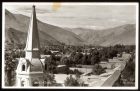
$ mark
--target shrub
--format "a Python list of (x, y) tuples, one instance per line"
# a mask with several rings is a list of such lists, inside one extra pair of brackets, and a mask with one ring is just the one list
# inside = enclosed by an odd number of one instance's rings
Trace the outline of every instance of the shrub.
[(85, 85), (84, 82), (80, 82), (80, 80), (76, 78), (73, 78), (71, 74), (70, 77), (67, 77), (64, 83), (66, 87), (67, 86), (84, 86)]
[(92, 74), (95, 75), (99, 75), (106, 72), (104, 67), (103, 69), (102, 66), (98, 64), (95, 64), (92, 70)]
[(44, 81), (44, 86), (53, 86), (57, 83), (56, 82), (54, 74), (52, 74), (46, 73), (44, 76), (45, 80)]

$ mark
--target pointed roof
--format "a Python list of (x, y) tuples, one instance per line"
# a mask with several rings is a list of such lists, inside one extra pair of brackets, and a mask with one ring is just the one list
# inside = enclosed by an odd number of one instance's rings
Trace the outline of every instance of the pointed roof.
[(32, 72), (36, 72), (41, 71), (42, 73), (43, 69), (43, 65), (40, 59), (38, 58), (40, 58), (40, 54), (39, 52), (40, 48), (39, 35), (37, 24), (36, 14), (35, 7), (33, 4), (32, 10), (32, 14), (30, 19), (30, 23), (28, 32), (26, 45), (25, 50), (26, 54), (25, 55), (25, 60), (30, 62), (31, 66), (30, 64), (30, 71)]
[(26, 44), (25, 51), (31, 51), (36, 50), (37, 51), (38, 50), (39, 52), (40, 46), (39, 39), (39, 35), (38, 31), (37, 22), (36, 15), (35, 6), (33, 5), (32, 9), (32, 13), (30, 21), (29, 30), (28, 31), (27, 40)]

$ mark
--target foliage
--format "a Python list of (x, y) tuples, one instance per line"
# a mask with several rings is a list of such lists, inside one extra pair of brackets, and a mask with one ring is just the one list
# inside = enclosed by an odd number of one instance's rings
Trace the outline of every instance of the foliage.
[(74, 74), (79, 75), (84, 74), (81, 72), (77, 69), (76, 68), (73, 72)]
[(15, 83), (11, 81), (14, 79), (14, 75), (11, 74), (15, 71), (16, 67), (16, 63), (14, 62), (13, 61), (15, 56), (16, 56), (14, 52), (13, 51), (9, 53), (5, 53), (5, 85), (10, 86), (11, 86)]
[(51, 51), (44, 50), (44, 54), (47, 55), (51, 55), (52, 54)]
[(71, 77), (67, 77), (64, 83), (66, 87), (67, 86), (84, 86), (84, 83), (79, 81), (79, 79), (72, 77), (72, 75), (69, 76)]
[(73, 73), (72, 70), (68, 69), (70, 68), (66, 66), (62, 67), (60, 67), (56, 69), (55, 73), (58, 74), (69, 74)]
[(132, 54), (133, 55), (131, 59), (130, 58), (126, 65), (124, 69), (121, 73), (120, 77), (119, 78), (115, 83), (114, 86), (134, 86), (135, 84), (135, 60), (134, 62), (135, 56)]
[(69, 57), (63, 57), (62, 59), (61, 57), (61, 62), (59, 63), (66, 65), (68, 67), (72, 66), (72, 62), (73, 63)]
[[(57, 48), (62, 51), (63, 54), (64, 52), (64, 55), (68, 53), (68, 55), (69, 55), (71, 56), (67, 57), (58, 58), (58, 62), (61, 58), (61, 61), (58, 63), (63, 64), (64, 64), (70, 67), (73, 66), (75, 66), (79, 64), (90, 65), (92, 64), (93, 65), (100, 62), (101, 61), (108, 61), (108, 59), (112, 59), (112, 58), (117, 56), (117, 54), (120, 54), (121, 56), (122, 52), (126, 52), (129, 53), (135, 51), (135, 46), (131, 45), (130, 46), (124, 45), (126, 46), (122, 45), (119, 44), (117, 45), (106, 47), (96, 46), (85, 46), (87, 45), (81, 46), (77, 46), (63, 45), (63, 47), (60, 47), (62, 46), (56, 48), (56, 50)], [(87, 55), (88, 54), (83, 54), (82, 51), (83, 50), (86, 48), (89, 48), (90, 50), (89, 49), (89, 54)], [(94, 47), (94, 49), (90, 49), (91, 48), (93, 48)], [(55, 47), (53, 47), (54, 49), (55, 49)]]
[(92, 53), (93, 56), (91, 58), (91, 64), (93, 65), (100, 62), (100, 55), (98, 51), (97, 50), (93, 52)]
[(104, 67), (103, 69), (102, 66), (98, 64), (96, 64), (93, 66), (92, 73), (94, 75), (99, 75), (106, 72)]
[[(62, 44), (64, 45), (57, 46), (52, 45), (47, 48), (48, 47), (43, 47), (41, 48), (41, 52), (42, 54), (51, 55), (51, 57), (50, 58), (46, 58), (45, 60), (47, 68), (46, 71), (48, 71), (50, 73), (57, 73), (57, 72), (69, 74), (77, 74), (78, 72), (76, 71), (74, 72), (70, 70), (69, 69), (68, 67), (75, 66), (79, 64), (89, 65), (93, 64), (92, 65), (98, 64), (101, 61), (108, 61), (109, 58), (112, 58), (117, 56), (117, 54), (121, 54), (123, 52), (128, 52), (126, 53), (135, 52), (135, 46), (133, 45), (120, 45), (120, 44), (113, 46), (105, 47), (97, 46), (91, 46), (93, 45), (87, 46), (89, 45), (81, 46), (74, 46), (68, 45)], [(5, 52), (5, 76), (7, 85), (12, 85), (12, 80), (14, 77), (12, 76), (12, 72), (15, 71), (16, 67), (16, 63), (15, 63), (11, 60), (15, 60), (15, 58), (24, 57), (25, 55), (25, 51), (24, 53), (23, 48), (26, 46), (24, 45), (19, 45), (15, 46), (12, 46), (12, 48), (6, 49)], [(135, 73), (134, 68), (135, 66), (133, 62), (129, 62), (126, 67), (130, 70), (124, 70), (123, 74), (124, 73), (125, 74), (124, 77), (129, 77), (129, 75), (133, 77), (135, 75), (130, 75)], [(56, 57), (56, 56), (52, 54), (50, 50), (58, 50), (64, 54), (71, 54), (70, 57)], [(94, 74), (100, 74), (104, 72), (104, 69), (102, 68), (98, 65), (96, 65), (93, 71)], [(67, 65), (67, 68), (62, 69), (62, 71), (56, 68), (59, 62), (60, 63)], [(90, 49), (90, 50), (89, 55), (85, 54), (82, 54), (82, 50), (88, 48)], [(92, 50), (91, 48), (95, 47)], [(61, 58), (61, 61), (60, 60)]]
[(51, 57), (45, 59), (45, 63), (46, 69), (44, 70), (50, 73), (54, 73), (55, 70), (57, 65), (56, 60), (54, 55), (49, 56)]
[(46, 73), (44, 76), (45, 80), (44, 81), (44, 86), (53, 86), (57, 83), (56, 82), (54, 74), (52, 74)]
[(124, 78), (130, 81), (131, 77), (132, 79), (135, 78), (135, 63), (132, 58), (131, 58), (128, 63), (127, 63), (125, 68), (122, 73), (123, 78)]
[(83, 73), (81, 72), (76, 69), (74, 71), (69, 69), (69, 67), (68, 66), (64, 66), (62, 67), (57, 67), (57, 69), (53, 72), (56, 74), (74, 74), (81, 75)]

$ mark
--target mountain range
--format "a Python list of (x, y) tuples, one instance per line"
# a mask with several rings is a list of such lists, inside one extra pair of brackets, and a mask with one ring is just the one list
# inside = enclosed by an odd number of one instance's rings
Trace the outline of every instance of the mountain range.
[(81, 38), (87, 42), (87, 44), (97, 45), (104, 46), (108, 46), (118, 44), (131, 45), (135, 45), (135, 37), (136, 31), (135, 24), (126, 24), (124, 25), (108, 29), (100, 30), (96, 30), (88, 31), (84, 33), (81, 32), (79, 35)]
[[(84, 28), (63, 28), (53, 25), (45, 23), (42, 22), (38, 20), (38, 25), (40, 40), (40, 44), (43, 45), (60, 45), (63, 43), (65, 43), (67, 45), (82, 45), (86, 44), (106, 46), (118, 44), (131, 45), (135, 45), (135, 33), (136, 31), (135, 24), (127, 24), (120, 26), (108, 29), (101, 30), (97, 30)], [(29, 22), (30, 18), (24, 15), (20, 14), (14, 14), (10, 12), (7, 10), (5, 10), (5, 38), (7, 42), (12, 43), (14, 43), (13, 42), (17, 44), (24, 43), (26, 42), (27, 33), (29, 25)]]
[[(83, 43), (82, 39), (78, 36), (72, 32), (68, 31), (65, 30), (65, 29), (52, 25), (44, 23), (38, 20), (38, 25), (40, 40), (41, 44), (52, 45), (52, 44), (55, 45), (61, 45), (59, 44), (64, 43), (68, 45), (70, 44), (73, 45), (79, 45)], [(10, 12), (7, 10), (5, 10), (5, 21), (6, 41), (11, 42), (12, 39), (14, 42), (15, 43), (24, 43), (26, 42), (26, 38), (29, 25), (29, 22), (30, 18), (24, 15), (18, 14), (14, 14)], [(11, 33), (12, 31), (12, 35)]]

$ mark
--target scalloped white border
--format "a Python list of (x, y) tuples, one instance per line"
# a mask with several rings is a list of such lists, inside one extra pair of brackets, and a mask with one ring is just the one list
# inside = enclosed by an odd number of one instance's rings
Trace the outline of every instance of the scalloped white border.
[(4, 84), (4, 61), (5, 57), (4, 59), (4, 54), (5, 50), (4, 52), (5, 46), (4, 47), (5, 35), (5, 5), (14, 5), (12, 4), (17, 5), (21, 4), (24, 5), (34, 5), (32, 4), (37, 5), (35, 4), (40, 5), (52, 5), (53, 3), (54, 2), (49, 3), (51, 2), (3, 2), (2, 5), (2, 88), (5, 89), (123, 89), (121, 90), (130, 89), (138, 89), (138, 63), (139, 65), (138, 60), (138, 49), (139, 51), (138, 46), (139, 46), (138, 43), (138, 37), (139, 31), (138, 33), (139, 27), (139, 20), (138, 22), (139, 18), (139, 11), (138, 13), (139, 9), (139, 4), (135, 2), (134, 3), (130, 2), (114, 2), (116, 3), (108, 2), (103, 2), (105, 3), (98, 2), (94, 2), (90, 3), (92, 2), (88, 3), (90, 2), (83, 3), (79, 2), (75, 3), (71, 2), (67, 3), (60, 3), (63, 5), (136, 5), (136, 62), (135, 67), (136, 65), (135, 80), (135, 87), (6, 87)]

